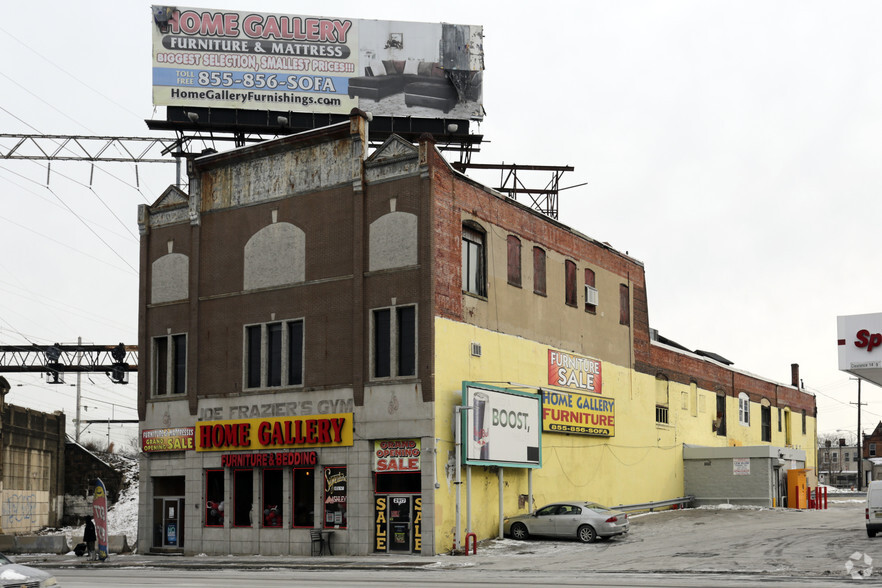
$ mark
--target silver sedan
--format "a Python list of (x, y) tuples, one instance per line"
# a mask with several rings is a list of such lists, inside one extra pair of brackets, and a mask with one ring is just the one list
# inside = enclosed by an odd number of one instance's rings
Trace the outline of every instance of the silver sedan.
[(544, 506), (534, 513), (504, 518), (504, 532), (515, 539), (522, 540), (532, 535), (542, 536), (575, 537), (585, 543), (593, 543), (599, 538), (604, 539), (629, 532), (630, 524), (626, 513), (615, 511), (594, 502), (560, 502)]
[(0, 586), (25, 587), (37, 587), (41, 588), (58, 586), (56, 579), (52, 574), (30, 567), (14, 563), (4, 555), (0, 553)]

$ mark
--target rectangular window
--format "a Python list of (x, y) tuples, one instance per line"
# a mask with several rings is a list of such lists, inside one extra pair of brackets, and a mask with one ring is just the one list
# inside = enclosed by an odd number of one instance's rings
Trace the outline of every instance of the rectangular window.
[(541, 295), (546, 295), (546, 255), (544, 250), (538, 247), (533, 248), (534, 293)]
[(372, 378), (407, 377), (416, 375), (417, 347), (416, 320), (416, 306), (410, 305), (390, 308), (372, 310), (373, 349)]
[(324, 528), (347, 528), (347, 470), (345, 466), (325, 467), (324, 488), (324, 511), (323, 524)]
[(415, 306), (405, 306), (396, 308), (397, 317), (398, 361), (398, 376), (414, 376), (416, 373), (415, 365), (416, 357), (416, 344), (415, 337), (416, 333), (415, 314)]
[(778, 432), (782, 432), (782, 423), (783, 419), (782, 414), (782, 410), (783, 409), (779, 408), (777, 409), (778, 423), (777, 421), (778, 427), (777, 425)]
[(245, 380), (246, 388), (264, 388), (279, 387), (283, 385), (300, 386), (303, 381), (304, 326), (302, 320), (287, 321), (245, 326)]
[(772, 432), (771, 423), (771, 406), (761, 406), (761, 439), (765, 442), (771, 442), (771, 436)]
[(283, 492), (282, 473), (282, 469), (263, 469), (262, 521), (262, 527), (282, 527), (282, 496)]
[(838, 453), (833, 453), (832, 456), (832, 462), (834, 463), (838, 463)]
[(154, 363), (155, 367), (154, 374), (154, 394), (159, 396), (168, 394), (168, 367), (169, 363), (168, 354), (168, 337), (161, 337), (154, 339)]
[(630, 305), (629, 286), (625, 284), (620, 284), (620, 325), (630, 325)]
[(205, 518), (204, 525), (210, 527), (223, 527), (224, 523), (224, 482), (225, 474), (224, 470), (206, 470), (205, 475), (205, 491), (206, 503)]
[(307, 527), (311, 528), (315, 526), (314, 513), (314, 501), (315, 495), (314, 472), (313, 468), (295, 468), (293, 471), (293, 527)]
[(507, 236), (507, 272), (508, 284), (519, 287), (522, 285), (521, 274), (521, 241), (514, 235)]
[(272, 323), (266, 325), (267, 337), (267, 385), (270, 387), (276, 387), (281, 386), (282, 359), (282, 327), (281, 323)]
[(480, 296), (486, 296), (484, 272), (484, 234), (472, 228), (463, 226), (462, 231), (462, 290)]
[(303, 321), (290, 321), (288, 324), (288, 374), (287, 383), (291, 386), (301, 386), (303, 383), (303, 355), (304, 351), (303, 326)]
[(869, 454), (872, 458), (876, 456), (876, 444), (874, 443), (870, 443), (869, 446)]
[(565, 262), (565, 303), (570, 306), (577, 307), (577, 290), (576, 265), (573, 261), (567, 260)]
[(805, 409), (803, 409), (801, 414), (802, 418), (802, 434), (805, 435), (807, 431), (807, 414)]
[(233, 470), (233, 494), (234, 510), (233, 527), (250, 527), (252, 523), (253, 497), (253, 472), (250, 468), (246, 470)]
[(246, 384), (248, 388), (257, 388), (261, 387), (261, 355), (262, 327), (258, 325), (256, 326), (250, 326), (246, 328), (247, 377)]
[(387, 308), (373, 311), (374, 323), (374, 377), (378, 378), (389, 377), (391, 374), (391, 311)]
[(595, 272), (593, 270), (586, 268), (584, 273), (585, 275), (586, 297), (585, 304), (585, 311), (592, 314), (596, 314), (597, 310), (597, 292), (595, 280), (596, 280)]
[(849, 452), (845, 452), (844, 455), (844, 462), (848, 462), (850, 458), (850, 456)]
[(168, 395), (170, 390), (172, 395), (181, 395), (186, 393), (186, 360), (187, 356), (186, 335), (181, 334), (159, 337), (153, 340), (154, 365), (153, 378), (153, 392), (155, 396), (161, 396)]

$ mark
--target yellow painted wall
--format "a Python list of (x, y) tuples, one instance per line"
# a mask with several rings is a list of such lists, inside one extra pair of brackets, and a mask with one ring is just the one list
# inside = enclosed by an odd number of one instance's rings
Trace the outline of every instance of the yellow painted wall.
[[(727, 406), (728, 438), (714, 434), (712, 424), (716, 409), (716, 393), (667, 381), (669, 424), (657, 424), (655, 410), (660, 388), (655, 378), (602, 360), (603, 397), (615, 399), (615, 438), (547, 433), (542, 434), (542, 468), (533, 471), (534, 507), (558, 500), (592, 500), (609, 506), (674, 498), (684, 495), (682, 445), (726, 446), (733, 442), (744, 445), (761, 445), (760, 404), (751, 403), (751, 427), (743, 427), (738, 423), (737, 398), (730, 398)], [(547, 345), (457, 322), (435, 318), (435, 358), (437, 477), (441, 486), (435, 494), (436, 551), (449, 551), (454, 541), (456, 486), (454, 482), (454, 406), (461, 404), (463, 380), (479, 382), (503, 388), (510, 382), (527, 386), (547, 387)], [(498, 469), (473, 465), (471, 491), (472, 530), (482, 539), (498, 534)], [(528, 494), (527, 470), (505, 468), (503, 498), (505, 516), (527, 513), (528, 505), (519, 496)], [(793, 446), (812, 447), (814, 442), (814, 419), (808, 418), (806, 437), (801, 434), (801, 414), (792, 414)], [(772, 407), (773, 445), (784, 445), (784, 432), (777, 433), (777, 409)], [(462, 537), (466, 530), (466, 475), (462, 472)], [(481, 358), (469, 355), (471, 342), (481, 344)], [(807, 450), (807, 459), (815, 460), (813, 453)]]

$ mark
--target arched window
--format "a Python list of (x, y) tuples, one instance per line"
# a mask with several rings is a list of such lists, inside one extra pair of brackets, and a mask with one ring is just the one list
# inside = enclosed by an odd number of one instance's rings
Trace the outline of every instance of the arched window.
[(746, 426), (750, 426), (750, 403), (749, 398), (747, 394), (742, 391), (739, 395), (739, 423)]

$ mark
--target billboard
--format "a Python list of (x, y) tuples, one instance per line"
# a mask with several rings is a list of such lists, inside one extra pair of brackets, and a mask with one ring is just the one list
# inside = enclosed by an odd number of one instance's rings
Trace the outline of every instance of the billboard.
[(462, 406), (473, 407), (463, 412), (463, 460), (466, 465), (497, 465), (509, 467), (541, 467), (541, 395), (501, 389), (470, 382), (463, 382)]
[(163, 6), (152, 6), (153, 102), (158, 105), (285, 111), (347, 115), (354, 106), (378, 116), (433, 118), (483, 119), (483, 32), (481, 26), (368, 20)]
[(837, 325), (838, 366), (840, 370), (882, 386), (882, 313), (869, 314), (837, 316)]

